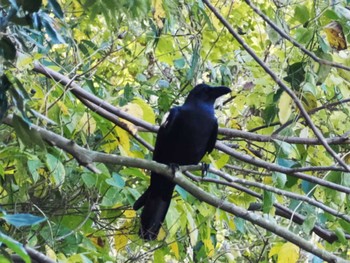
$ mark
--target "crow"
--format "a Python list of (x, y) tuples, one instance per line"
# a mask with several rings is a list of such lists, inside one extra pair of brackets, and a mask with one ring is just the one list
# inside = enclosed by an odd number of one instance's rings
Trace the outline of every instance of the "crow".
[[(221, 96), (230, 92), (229, 88), (222, 86), (216, 87), (212, 87), (206, 84), (200, 84), (191, 90), (183, 105), (171, 109), (166, 120), (160, 127), (158, 132), (153, 156), (153, 160), (164, 164), (173, 165), (187, 165), (198, 164), (204, 155), (211, 152), (215, 145), (218, 129), (218, 124), (214, 112), (214, 104), (216, 99)], [(140, 237), (146, 240), (153, 240), (157, 237), (160, 227), (164, 220), (170, 204), (175, 184), (160, 174), (152, 172), (150, 186), (133, 205), (134, 211), (144, 206), (141, 216), (141, 227), (139, 233)]]

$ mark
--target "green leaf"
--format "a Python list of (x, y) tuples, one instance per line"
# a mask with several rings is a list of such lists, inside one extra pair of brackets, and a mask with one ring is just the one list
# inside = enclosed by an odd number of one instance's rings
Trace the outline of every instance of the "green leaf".
[(16, 254), (20, 256), (25, 262), (26, 263), (31, 263), (31, 260), (29, 256), (24, 248), (22, 244), (8, 236), (0, 232), (0, 244), (4, 244)]
[[(312, 196), (315, 189), (314, 188), (316, 184), (309, 182), (305, 180), (302, 180), (301, 187), (301, 188), (305, 194), (309, 194), (307, 195)], [(312, 190), (314, 191), (311, 191)]]
[(178, 58), (180, 59), (175, 59), (173, 62), (176, 69), (180, 69), (184, 68), (184, 67), (186, 63), (185, 59), (183, 58)]
[(347, 240), (345, 236), (345, 234), (342, 228), (338, 227), (335, 229), (335, 233), (337, 236), (339, 241), (343, 244), (347, 244)]
[(200, 57), (199, 50), (199, 46), (197, 43), (195, 48), (194, 48), (191, 60), (190, 68), (187, 73), (186, 79), (188, 80), (192, 80), (195, 75), (196, 69), (197, 71), (197, 66), (199, 62)]
[(55, 156), (48, 153), (46, 156), (46, 163), (53, 177), (55, 185), (57, 186), (61, 186), (65, 179), (65, 169), (63, 165), (60, 160), (55, 157)]
[(111, 178), (106, 179), (106, 183), (112, 186), (118, 187), (119, 188), (123, 188), (125, 186), (125, 182), (123, 178), (117, 173), (113, 173)]
[(46, 220), (47, 220), (47, 218), (41, 217), (23, 213), (24, 214), (17, 214), (9, 215), (7, 214), (1, 217), (7, 222), (7, 223), (13, 225), (18, 228), (21, 227), (26, 226), (30, 226), (38, 224)]
[(268, 214), (273, 206), (274, 200), (275, 200), (274, 195), (272, 192), (264, 190), (263, 197), (263, 212), (267, 214)]
[(236, 216), (235, 218), (234, 216), (234, 222), (237, 229), (237, 230), (243, 234), (245, 234), (246, 230), (245, 229), (245, 220), (241, 218)]
[(308, 7), (305, 5), (298, 5), (295, 7), (294, 14), (294, 18), (302, 24), (303, 24), (309, 20), (310, 18)]
[(12, 259), (11, 261), (11, 256), (9, 254), (8, 255), (6, 251), (2, 251), (1, 247), (0, 249), (0, 262), (5, 263), (13, 263)]
[(88, 188), (92, 188), (92, 187), (96, 186), (97, 182), (96, 174), (92, 173), (83, 173), (81, 177), (83, 181)]
[(31, 147), (38, 146), (42, 149), (45, 149), (45, 145), (42, 139), (40, 134), (37, 130), (33, 129), (31, 129), (29, 124), (24, 119), (17, 115), (13, 115), (13, 126), (17, 135), (19, 138), (26, 146)]
[(344, 230), (345, 231), (348, 233), (350, 233), (350, 224), (349, 222), (344, 220), (345, 219), (339, 219), (339, 222), (340, 224)]
[(285, 174), (278, 172), (273, 172), (272, 175), (273, 182), (275, 183), (278, 188), (284, 188), (285, 185), (287, 181), (287, 177), (286, 174)]
[(317, 221), (317, 217), (316, 214), (311, 214), (307, 216), (302, 225), (303, 231), (307, 234), (309, 234), (311, 230), (312, 230), (315, 225)]
[(301, 28), (296, 29), (296, 32), (295, 37), (298, 42), (302, 44), (309, 44), (309, 43), (313, 37), (314, 33), (315, 32), (311, 29), (301, 27)]
[(288, 66), (286, 72), (287, 72), (287, 76), (283, 79), (288, 82), (289, 82), (294, 90), (299, 90), (299, 87), (300, 85), (305, 79), (304, 63), (302, 62), (298, 62)]
[(33, 160), (28, 160), (27, 164), (28, 166), (28, 168), (32, 176), (34, 182), (37, 182), (40, 176), (38, 172), (38, 169), (42, 167), (43, 167), (43, 165), (41, 161), (37, 159)]
[(114, 188), (109, 188), (105, 194), (102, 200), (101, 205), (106, 206), (112, 206), (121, 201), (121, 198), (120, 191), (116, 191), (116, 189)]
[(165, 259), (167, 255), (166, 251), (165, 251), (161, 249), (157, 249), (154, 253), (153, 263), (154, 262), (164, 263), (166, 262)]

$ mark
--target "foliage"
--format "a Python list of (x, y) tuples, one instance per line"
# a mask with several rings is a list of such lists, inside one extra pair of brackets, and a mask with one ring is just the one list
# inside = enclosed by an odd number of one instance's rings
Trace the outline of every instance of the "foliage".
[[(346, 48), (350, 30), (348, 22), (350, 14), (345, 1), (256, 1), (256, 7), (249, 1), (211, 1), (221, 16), (216, 16), (207, 1), (132, 0), (92, 1), (49, 0), (41, 1), (0, 0), (0, 189), (1, 222), (0, 229), (0, 262), (11, 262), (11, 254), (18, 254), (28, 263), (30, 252), (26, 247), (33, 247), (50, 258), (64, 262), (112, 262), (116, 261), (193, 262), (295, 262), (304, 260), (321, 261), (315, 254), (290, 237), (296, 234), (322, 251), (327, 251), (343, 259), (349, 258), (350, 219), (346, 212), (350, 210), (349, 149), (349, 79), (350, 54)], [(197, 185), (207, 193), (242, 208), (248, 214), (261, 215), (267, 222), (285, 228), (274, 232), (255, 224), (245, 218), (213, 206), (177, 186), (164, 226), (157, 241), (146, 243), (137, 236), (139, 220), (131, 206), (149, 184), (148, 171), (134, 166), (114, 163), (106, 157), (93, 164), (96, 152), (150, 160), (155, 137), (154, 130), (170, 107), (181, 103), (192, 86), (203, 81), (216, 85), (225, 85), (233, 89), (230, 98), (222, 101), (217, 114), (221, 128), (216, 151), (203, 159), (224, 174), (212, 170), (203, 178), (198, 175)], [(87, 149), (89, 153), (74, 151), (74, 143)], [(340, 33), (334, 34), (328, 30), (335, 22)], [(104, 102), (114, 105), (107, 113)], [(322, 138), (316, 134), (312, 124), (321, 132)], [(236, 33), (236, 38), (228, 29), (228, 24)], [(55, 78), (53, 71), (62, 74)]]

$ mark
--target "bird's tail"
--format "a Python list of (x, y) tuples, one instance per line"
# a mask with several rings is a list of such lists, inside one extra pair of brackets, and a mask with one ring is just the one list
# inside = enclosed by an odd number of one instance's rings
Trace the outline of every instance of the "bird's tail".
[(146, 240), (152, 240), (156, 239), (169, 207), (171, 201), (173, 190), (175, 185), (171, 184), (161, 189), (157, 188), (157, 189), (153, 188), (150, 186), (146, 191), (135, 203), (133, 207), (136, 210), (144, 206), (143, 210), (141, 214), (141, 225), (139, 233), (140, 237)]

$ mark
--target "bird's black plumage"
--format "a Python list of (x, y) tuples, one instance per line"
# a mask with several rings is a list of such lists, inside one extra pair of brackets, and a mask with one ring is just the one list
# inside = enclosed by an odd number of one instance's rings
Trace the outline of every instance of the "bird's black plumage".
[[(184, 165), (197, 164), (207, 152), (209, 153), (213, 150), (216, 140), (218, 128), (217, 120), (214, 114), (214, 104), (216, 99), (221, 96), (230, 92), (230, 89), (222, 86), (218, 87), (214, 87), (204, 84), (198, 84), (190, 93), (182, 106), (172, 108), (165, 122), (161, 125), (157, 136), (153, 158), (155, 161), (166, 164), (173, 164)], [(141, 214), (141, 227), (139, 233), (142, 238), (148, 240), (152, 240), (157, 237), (159, 230), (168, 210), (175, 184), (161, 175), (154, 172), (151, 172), (151, 184), (141, 197), (134, 203), (134, 209), (137, 210), (143, 206), (143, 210)]]

